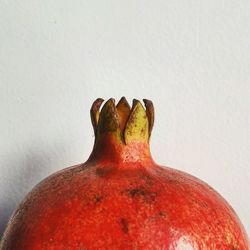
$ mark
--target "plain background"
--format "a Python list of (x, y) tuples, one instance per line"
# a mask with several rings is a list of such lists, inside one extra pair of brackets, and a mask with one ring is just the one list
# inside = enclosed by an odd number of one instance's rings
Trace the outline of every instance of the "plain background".
[(156, 121), (151, 142), (152, 153), (156, 162), (189, 172), (207, 182), (223, 195), (235, 209), (249, 234), (250, 230), (250, 185), (250, 114), (250, 0), (244, 0), (188, 0), (145, 0), (108, 0), (104, 1), (90, 0), (80, 1), (50, 0), (1, 0), (0, 5), (0, 134), (0, 232), (4, 230), (7, 220), (15, 207), (32, 187), (46, 176), (62, 168), (85, 161), (90, 153), (93, 145), (93, 132), (89, 116), (89, 108), (97, 96), (105, 98), (126, 96), (130, 102), (135, 98), (147, 98), (153, 100), (156, 110)]

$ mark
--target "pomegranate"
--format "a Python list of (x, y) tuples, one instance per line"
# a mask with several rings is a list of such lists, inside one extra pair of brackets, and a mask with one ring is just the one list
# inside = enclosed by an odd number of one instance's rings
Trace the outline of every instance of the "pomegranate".
[(33, 189), (19, 206), (12, 216), (3, 237), (1, 245), (1, 250), (22, 250), (49, 249), (53, 250), (80, 249), (127, 249), (212, 250), (217, 249), (238, 250), (246, 250), (250, 248), (246, 233), (236, 214), (226, 201), (215, 191), (204, 182), (186, 173), (156, 164), (150, 155), (149, 140), (154, 120), (154, 111), (152, 102), (144, 99), (145, 107), (135, 99), (131, 109), (124, 96), (115, 107), (114, 99), (108, 100), (99, 113), (103, 99), (96, 99), (91, 109), (91, 115), (95, 136), (95, 142), (93, 150), (89, 158), (85, 163), (64, 169), (45, 179)]

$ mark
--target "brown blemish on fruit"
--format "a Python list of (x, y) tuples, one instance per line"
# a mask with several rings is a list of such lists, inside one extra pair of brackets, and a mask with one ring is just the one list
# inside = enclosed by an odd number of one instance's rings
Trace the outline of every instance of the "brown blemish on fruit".
[(128, 191), (130, 196), (133, 198), (136, 196), (144, 196), (145, 195), (145, 191), (141, 188), (134, 188), (136, 189), (132, 189)]
[(140, 187), (136, 188), (128, 190), (128, 194), (133, 198), (140, 197), (142, 197), (145, 202), (148, 203), (154, 202), (156, 200), (157, 194), (156, 192), (150, 192), (146, 191), (143, 187)]
[(102, 168), (97, 168), (96, 171), (96, 175), (101, 176), (99, 177), (104, 177), (109, 174), (112, 170), (112, 168), (106, 167), (100, 167)]
[(160, 217), (166, 217), (166, 212), (162, 211), (160, 211), (159, 214)]
[(121, 218), (120, 222), (121, 224), (122, 231), (126, 234), (127, 234), (129, 229), (128, 226), (128, 222), (125, 218)]
[(95, 203), (99, 203), (103, 200), (103, 196), (99, 195), (96, 195), (95, 198)]

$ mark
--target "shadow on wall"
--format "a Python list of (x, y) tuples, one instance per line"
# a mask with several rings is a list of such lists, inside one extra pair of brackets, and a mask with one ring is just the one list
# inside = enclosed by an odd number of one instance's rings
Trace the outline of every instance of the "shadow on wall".
[(1, 185), (1, 194), (0, 201), (1, 199), (0, 208), (0, 240), (3, 234), (11, 215), (16, 207), (22, 200), (29, 191), (38, 183), (47, 176), (53, 172), (55, 172), (55, 167), (59, 164), (62, 159), (60, 156), (65, 157), (65, 150), (59, 147), (54, 148), (51, 152), (48, 147), (34, 147), (33, 145), (32, 150), (27, 150), (27, 154), (18, 157), (16, 152), (14, 153), (4, 159), (5, 168), (9, 170), (5, 172), (4, 182)]

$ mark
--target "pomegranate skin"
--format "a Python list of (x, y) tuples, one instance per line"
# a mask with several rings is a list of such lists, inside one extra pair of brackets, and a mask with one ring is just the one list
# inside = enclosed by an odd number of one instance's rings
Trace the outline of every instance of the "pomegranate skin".
[(132, 140), (127, 144), (119, 143), (114, 133), (106, 132), (98, 139), (88, 162), (62, 170), (45, 179), (31, 191), (12, 216), (4, 235), (1, 245), (1, 250), (24, 250), (47, 249), (55, 250), (72, 249), (157, 249), (176, 250), (212, 250), (216, 249), (241, 250), (250, 249), (246, 233), (236, 214), (227, 202), (215, 191), (204, 182), (186, 173), (167, 167), (158, 166), (151, 158), (148, 143), (143, 140)]

